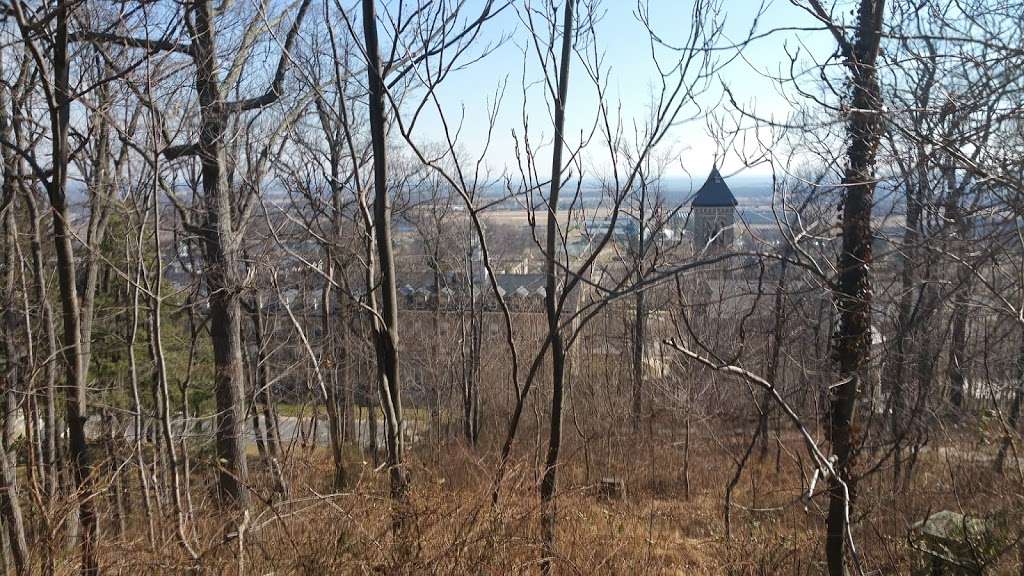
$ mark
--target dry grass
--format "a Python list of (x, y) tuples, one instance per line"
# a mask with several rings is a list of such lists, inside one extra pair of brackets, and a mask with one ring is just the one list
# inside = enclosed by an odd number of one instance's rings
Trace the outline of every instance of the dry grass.
[[(355, 455), (350, 465), (358, 477), (349, 492), (330, 494), (330, 457), (320, 452), (295, 453), (286, 465), (292, 489), (289, 501), (272, 501), (262, 464), (254, 461), (256, 491), (262, 498), (243, 533), (242, 547), (231, 533), (237, 518), (217, 508), (208, 483), (209, 471), (197, 470), (191, 490), (195, 515), (189, 526), (204, 574), (249, 574), (535, 574), (540, 556), (534, 453), (524, 451), (503, 485), (499, 505), (491, 507), (494, 452), (485, 448), (479, 454), (456, 444), (418, 448), (412, 459), (413, 489), (402, 546), (390, 534), (391, 511), (385, 476)], [(724, 495), (743, 438), (696, 442), (690, 453), (690, 486), (688, 499), (682, 477), (682, 452), (665, 439), (646, 437), (639, 441), (604, 442), (587, 448), (571, 441), (560, 483), (557, 573), (567, 574), (822, 574), (823, 494), (806, 507), (800, 496), (807, 486), (800, 473), (797, 443), (781, 453), (777, 470), (774, 447), (764, 459), (753, 457), (733, 493), (732, 537), (725, 534)], [(911, 574), (921, 559), (908, 540), (909, 527), (932, 511), (951, 509), (1003, 520), (1019, 532), (1022, 486), (1018, 478), (996, 475), (989, 464), (968, 458), (953, 462), (948, 452), (925, 452), (910, 485), (894, 492), (892, 474), (883, 469), (862, 482), (858, 496), (856, 535), (864, 568), (875, 574)], [(137, 501), (126, 533), (118, 535), (105, 497), (102, 558), (108, 574), (167, 574), (185, 572), (191, 564), (175, 537), (169, 503), (165, 500), (155, 545), (149, 541)], [(625, 479), (628, 491), (621, 501), (598, 499), (593, 486), (602, 475)], [(1010, 573), (1021, 562), (1020, 549), (1010, 549), (991, 573)], [(63, 566), (74, 568), (68, 557)]]

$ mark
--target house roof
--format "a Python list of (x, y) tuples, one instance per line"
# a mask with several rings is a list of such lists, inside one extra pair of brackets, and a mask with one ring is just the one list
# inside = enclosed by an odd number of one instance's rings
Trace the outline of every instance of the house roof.
[(500, 289), (504, 290), (506, 294), (518, 292), (520, 296), (524, 296), (523, 291), (536, 294), (541, 295), (546, 282), (546, 278), (544, 274), (497, 274), (495, 278)]
[[(544, 297), (546, 278), (544, 274), (520, 274), (498, 273), (495, 277), (499, 292), (503, 296), (515, 296), (526, 298), (535, 296)], [(428, 298), (434, 294), (434, 282), (433, 273), (418, 274), (410, 274), (403, 276), (402, 284), (398, 286), (398, 292), (405, 297), (419, 296)], [(454, 296), (457, 290), (465, 289), (464, 278), (458, 278), (453, 274), (449, 274), (441, 279), (441, 291), (448, 297)], [(480, 290), (490, 291), (490, 283), (485, 279), (478, 279), (474, 282)]]
[(694, 207), (733, 207), (739, 204), (716, 167), (714, 167), (704, 185), (699, 190), (690, 204)]

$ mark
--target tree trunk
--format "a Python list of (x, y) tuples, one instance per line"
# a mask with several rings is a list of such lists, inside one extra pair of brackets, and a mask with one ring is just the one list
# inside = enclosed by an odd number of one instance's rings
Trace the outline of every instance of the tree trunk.
[[(57, 353), (58, 347), (52, 307), (47, 293), (42, 250), (42, 233), (40, 229), (40, 217), (33, 190), (25, 185), (22, 190), (26, 204), (31, 230), (30, 250), (31, 254), (34, 296), (41, 310), (41, 319), (45, 335), (43, 353), (45, 358), (53, 358)], [(58, 466), (60, 445), (58, 441), (59, 433), (56, 393), (57, 363), (50, 361), (45, 363), (44, 425), (43, 440), (43, 468), (47, 471), (45, 486), (46, 492), (49, 497), (55, 496), (58, 485)]]
[(222, 463), (218, 478), (218, 487), (222, 499), (244, 510), (249, 504), (247, 459), (244, 446), (245, 402), (241, 341), (240, 281), (239, 276), (238, 241), (233, 229), (230, 196), (223, 171), (223, 141), (226, 130), (226, 120), (218, 73), (214, 6), (210, 0), (201, 0), (193, 4), (194, 33), (193, 46), (197, 71), (196, 84), (200, 108), (201, 126), (197, 150), (200, 161), (205, 204), (202, 225), (202, 234), (209, 301), (210, 327), (215, 367), (214, 381), (217, 410), (217, 454)]
[[(165, 452), (170, 473), (170, 481), (179, 542), (194, 562), (199, 558), (189, 543), (186, 523), (191, 511), (186, 509), (182, 491), (181, 467), (178, 458), (173, 435), (169, 385), (162, 336), (162, 303), (163, 263), (159, 242), (160, 212), (158, 190), (154, 189), (152, 195), (154, 258), (155, 279), (151, 285), (150, 304), (150, 344), (159, 396), (158, 406)], [(187, 392), (182, 399), (187, 402)]]
[(282, 454), (282, 443), (279, 430), (279, 424), (271, 387), (270, 359), (268, 354), (269, 346), (269, 337), (265, 332), (262, 310), (263, 304), (262, 298), (257, 290), (250, 316), (253, 324), (256, 351), (255, 368), (257, 396), (263, 407), (264, 425), (268, 451), (271, 457), (280, 458)]
[[(639, 432), (643, 406), (644, 370), (644, 359), (646, 352), (646, 333), (647, 315), (645, 290), (638, 290), (634, 298), (634, 315), (632, 341), (632, 376), (631, 421), (634, 432)], [(642, 242), (641, 251), (637, 258), (642, 258)], [(638, 271), (638, 281), (642, 272)]]
[[(779, 277), (776, 287), (773, 315), (774, 319), (773, 333), (770, 343), (769, 353), (765, 373), (765, 379), (769, 382), (774, 383), (778, 382), (778, 374), (786, 323), (785, 295), (786, 285), (786, 276), (788, 269), (788, 258), (791, 252), (787, 249), (783, 254), (783, 258), (780, 264)], [(760, 438), (760, 458), (764, 458), (767, 453), (769, 442), (769, 425), (774, 403), (769, 391), (765, 391), (760, 409), (758, 432), (757, 433)]]
[[(968, 357), (966, 353), (969, 315), (968, 305), (973, 286), (973, 274), (966, 264), (960, 263), (956, 268), (953, 293), (951, 299), (953, 307), (947, 372), (950, 388), (949, 400), (955, 417), (959, 417), (964, 407), (964, 395), (967, 383), (966, 362)], [(942, 169), (947, 191), (945, 218), (953, 226), (953, 236), (948, 239), (949, 251), (966, 258), (970, 250), (969, 244), (972, 234), (972, 225), (963, 206), (963, 186), (957, 184), (955, 171), (951, 159), (950, 164)]]
[[(472, 257), (470, 255), (468, 286), (470, 296), (469, 303), (470, 316), (469, 321), (469, 331), (467, 335), (463, 321), (464, 358), (462, 399), (463, 403), (463, 435), (469, 445), (476, 447), (479, 439), (479, 384), (480, 372), (481, 320), (479, 315)], [(468, 351), (468, 357), (465, 356)]]
[(551, 184), (547, 203), (545, 267), (546, 286), (544, 302), (552, 356), (552, 394), (548, 446), (544, 470), (540, 487), (542, 540), (543, 552), (541, 567), (543, 573), (548, 574), (551, 569), (551, 559), (555, 555), (557, 508), (555, 499), (557, 488), (557, 472), (562, 436), (562, 426), (566, 356), (563, 337), (559, 324), (558, 292), (559, 284), (556, 264), (558, 232), (557, 215), (561, 185), (565, 114), (569, 79), (569, 67), (573, 43), (575, 0), (566, 0), (564, 7), (560, 64), (557, 70), (558, 93), (555, 100), (554, 131), (551, 170)]
[(1018, 434), (1018, 429), (1022, 408), (1022, 402), (1024, 402), (1024, 340), (1022, 340), (1018, 354), (1017, 363), (1017, 384), (1014, 391), (1012, 402), (1006, 424), (1006, 431), (997, 456), (995, 466), (997, 471), (1002, 472), (1007, 454), (1012, 447), (1014, 436)]
[(76, 283), (76, 263), (73, 251), (69, 212), (66, 199), (69, 153), (68, 142), (71, 96), (69, 80), (70, 64), (68, 54), (68, 29), (70, 5), (62, 2), (56, 9), (56, 27), (53, 46), (53, 79), (55, 106), (50, 109), (52, 173), (47, 188), (53, 216), (53, 234), (64, 329), (63, 355), (66, 367), (66, 416), (70, 439), (69, 448), (72, 474), (77, 493), (81, 534), (81, 573), (85, 575), (99, 574), (99, 570), (95, 553), (98, 535), (98, 527), (94, 504), (92, 478), (92, 465), (85, 433), (87, 414), (87, 366), (83, 348), (79, 293)]
[(845, 568), (850, 512), (855, 491), (855, 479), (852, 473), (859, 440), (854, 437), (853, 424), (861, 376), (870, 361), (871, 331), (871, 278), (869, 270), (872, 257), (872, 213), (874, 190), (874, 165), (881, 134), (881, 98), (875, 65), (879, 49), (884, 0), (860, 0), (855, 42), (846, 55), (846, 64), (850, 70), (851, 107), (847, 128), (850, 143), (847, 152), (847, 165), (843, 180), (842, 221), (842, 251), (839, 258), (838, 276), (834, 298), (839, 315), (838, 324), (833, 337), (833, 356), (840, 382), (833, 387), (829, 408), (829, 433), (836, 461), (835, 467), (838, 477), (830, 478), (826, 549), (827, 564), (830, 576), (843, 576)]
[(964, 408), (964, 397), (967, 381), (965, 365), (967, 357), (966, 351), (967, 339), (968, 307), (963, 291), (958, 290), (953, 303), (954, 308), (953, 312), (948, 364), (947, 369), (947, 375), (950, 385), (950, 402), (956, 418)]
[(362, 0), (362, 17), (367, 59), (369, 114), (372, 141), (375, 191), (373, 209), (373, 224), (381, 277), (380, 289), (381, 297), (380, 306), (381, 318), (375, 321), (375, 346), (380, 375), (378, 380), (385, 427), (385, 439), (392, 497), (397, 505), (393, 528), (400, 529), (404, 523), (404, 506), (407, 496), (407, 478), (403, 466), (402, 412), (400, 393), (398, 304), (390, 222), (391, 210), (387, 171), (385, 106), (384, 86), (378, 41), (375, 4), (374, 0)]
[[(916, 170), (904, 170), (904, 177), (908, 179), (905, 197), (906, 219), (902, 241), (902, 253), (900, 279), (901, 287), (900, 297), (898, 302), (897, 323), (893, 340), (893, 357), (884, 376), (889, 389), (888, 407), (890, 411), (889, 433), (897, 443), (894, 454), (893, 478), (899, 480), (903, 458), (903, 438), (906, 428), (907, 383), (915, 346), (913, 335), (916, 325), (920, 325), (920, 315), (914, 313), (915, 303), (915, 293), (918, 281), (917, 245), (920, 240), (920, 221), (922, 212), (924, 188), (926, 184), (926, 151), (919, 145), (916, 152)], [(911, 173), (916, 171), (918, 175), (916, 183), (911, 180)], [(919, 305), (924, 292), (920, 290), (917, 300)]]
[(338, 347), (338, 354), (340, 365), (340, 384), (342, 420), (342, 437), (344, 442), (358, 443), (358, 437), (356, 427), (357, 419), (354, 413), (355, 407), (353, 381), (352, 375), (353, 371), (354, 355), (350, 353), (351, 342), (350, 333), (352, 323), (348, 320), (352, 319), (353, 312), (348, 305), (344, 295), (339, 294), (337, 305), (342, 322), (339, 328)]
[(156, 536), (148, 477), (148, 466), (145, 459), (145, 452), (142, 445), (145, 440), (145, 420), (139, 385), (138, 368), (135, 348), (139, 329), (140, 299), (143, 271), (141, 262), (137, 262), (133, 277), (133, 281), (130, 286), (131, 299), (130, 304), (131, 315), (128, 333), (126, 338), (132, 406), (135, 412), (133, 420), (134, 428), (134, 452), (139, 480), (139, 487), (142, 493), (142, 499), (144, 515), (147, 525), (150, 544), (155, 546)]
[[(20, 382), (24, 371), (21, 365), (21, 356), (16, 343), (18, 309), (16, 305), (15, 268), (17, 234), (15, 227), (15, 161), (9, 149), (3, 147), (3, 184), (0, 199), (0, 213), (4, 214), (4, 242), (3, 333), (0, 342), (6, 363), (5, 369), (4, 406), (4, 430), (0, 438), (0, 484), (3, 488), (0, 494), (0, 515), (7, 530), (7, 535), (15, 569), (19, 575), (30, 573), (29, 555), (17, 484), (16, 453), (9, 449), (13, 437), (9, 432), (13, 427), (18, 411), (17, 392), (24, 387)], [(6, 118), (0, 117), (0, 124), (4, 138), (8, 137)], [(6, 112), (4, 104), (0, 99), (0, 116)]]
[[(321, 357), (330, 361), (326, 363), (330, 370), (323, 382), (326, 394), (324, 400), (327, 412), (329, 439), (334, 467), (333, 487), (337, 491), (343, 490), (348, 485), (348, 475), (345, 468), (343, 448), (343, 424), (340, 409), (341, 402), (339, 398), (338, 389), (339, 360), (337, 352), (341, 350), (337, 327), (342, 327), (342, 323), (331, 317), (331, 281), (325, 282), (321, 291), (322, 333), (321, 337), (322, 347)], [(325, 250), (324, 259), (328, 266), (327, 276), (333, 279), (334, 271), (333, 260), (329, 250)]]

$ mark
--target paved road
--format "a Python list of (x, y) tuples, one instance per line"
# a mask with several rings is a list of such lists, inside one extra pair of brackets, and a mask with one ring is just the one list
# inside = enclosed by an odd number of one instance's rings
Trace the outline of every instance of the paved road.
[[(300, 418), (293, 416), (279, 416), (279, 432), (282, 442), (289, 444), (313, 441), (317, 445), (329, 445), (329, 426), (325, 416), (317, 419), (314, 435), (310, 418)], [(214, 427), (213, 417), (190, 418), (187, 436), (194, 443), (212, 442)], [(107, 435), (110, 425), (93, 416), (87, 424), (87, 436), (92, 439), (97, 439)], [(357, 442), (364, 447), (370, 447), (370, 435), (368, 423), (365, 418), (357, 418), (355, 423)], [(135, 438), (135, 428), (128, 419), (118, 422), (116, 435), (129, 440)], [(407, 442), (416, 442), (423, 433), (422, 425), (410, 427), (407, 422), (405, 428)], [(246, 424), (245, 433), (246, 442), (251, 446), (255, 446), (255, 437), (250, 420)], [(175, 435), (179, 437), (184, 429), (180, 418), (173, 421), (172, 425)], [(382, 446), (384, 442), (383, 422), (378, 421), (377, 438), (378, 446)], [(24, 436), (24, 422), (20, 419), (15, 426), (15, 437)], [(156, 421), (150, 421), (148, 431), (156, 425)]]

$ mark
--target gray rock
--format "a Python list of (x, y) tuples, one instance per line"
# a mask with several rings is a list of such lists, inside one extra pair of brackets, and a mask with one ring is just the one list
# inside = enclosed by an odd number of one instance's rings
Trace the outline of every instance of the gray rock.
[(918, 546), (928, 557), (929, 573), (933, 575), (974, 575), (981, 574), (992, 547), (992, 530), (988, 521), (951, 511), (945, 510), (933, 514), (913, 526)]

